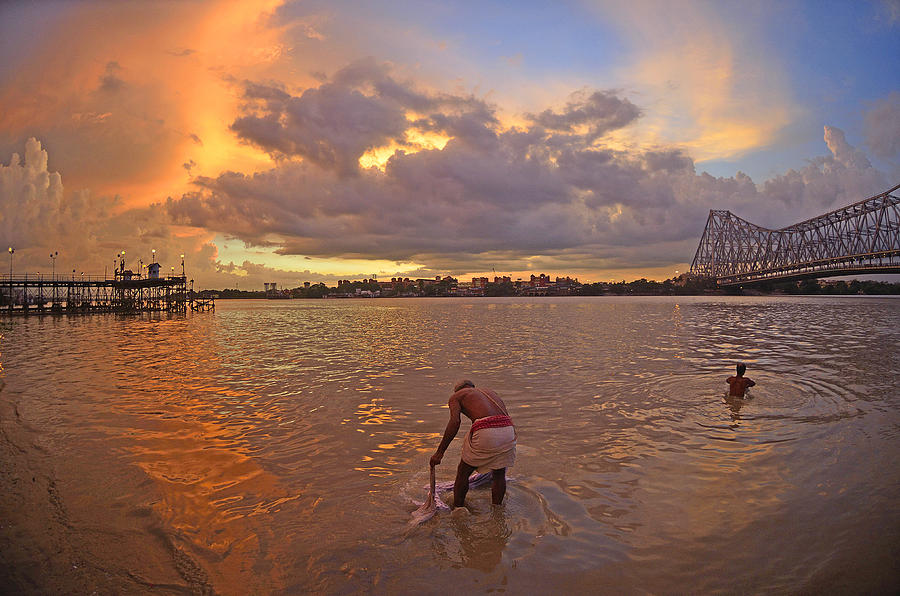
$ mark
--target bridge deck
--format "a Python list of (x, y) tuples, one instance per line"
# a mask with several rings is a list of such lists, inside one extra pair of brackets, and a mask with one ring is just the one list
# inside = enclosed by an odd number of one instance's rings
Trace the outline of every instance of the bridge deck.
[(883, 193), (779, 230), (766, 229), (735, 216), (728, 211), (711, 210), (699, 245), (691, 266), (691, 274), (715, 278), (720, 285), (735, 285), (775, 279), (793, 279), (861, 274), (900, 273), (900, 198), (898, 185)]

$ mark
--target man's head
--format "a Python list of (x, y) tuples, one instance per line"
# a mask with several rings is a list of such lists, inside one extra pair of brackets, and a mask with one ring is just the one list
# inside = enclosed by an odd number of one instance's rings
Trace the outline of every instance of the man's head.
[(464, 379), (457, 382), (454, 387), (454, 393), (457, 392), (466, 387), (470, 387), (474, 388), (475, 386), (473, 382), (467, 379)]
[(736, 368), (737, 376), (743, 376), (746, 370), (746, 365), (743, 363), (738, 363)]

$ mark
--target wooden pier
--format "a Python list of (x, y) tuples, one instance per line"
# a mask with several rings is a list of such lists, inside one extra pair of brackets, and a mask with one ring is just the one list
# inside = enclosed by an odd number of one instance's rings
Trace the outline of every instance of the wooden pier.
[(0, 314), (9, 315), (100, 313), (135, 313), (150, 312), (185, 313), (189, 311), (211, 311), (216, 307), (212, 299), (194, 299), (193, 291), (188, 291), (186, 276), (146, 277), (118, 274), (112, 278), (101, 277), (25, 274), (0, 276)]

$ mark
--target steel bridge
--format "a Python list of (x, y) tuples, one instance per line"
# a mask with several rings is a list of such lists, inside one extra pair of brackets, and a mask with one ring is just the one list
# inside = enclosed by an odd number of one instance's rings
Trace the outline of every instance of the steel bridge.
[(779, 230), (766, 229), (740, 218), (725, 210), (711, 210), (690, 270), (692, 275), (715, 278), (719, 285), (736, 285), (769, 280), (780, 280), (860, 274), (900, 273), (900, 197), (899, 184), (885, 192), (819, 216)]

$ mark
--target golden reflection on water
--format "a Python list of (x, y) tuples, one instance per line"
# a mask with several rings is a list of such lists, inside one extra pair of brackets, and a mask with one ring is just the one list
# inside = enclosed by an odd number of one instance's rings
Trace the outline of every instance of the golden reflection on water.
[[(859, 540), (860, 528), (900, 527), (893, 505), (899, 497), (896, 471), (898, 412), (890, 377), (897, 362), (898, 326), (871, 323), (898, 319), (895, 301), (783, 299), (574, 299), (222, 302), (216, 313), (179, 318), (51, 317), (4, 321), (0, 341), (0, 398), (18, 415), (0, 420), (6, 435), (35, 433), (16, 444), (40, 446), (55, 468), (61, 500), (69, 496), (70, 525), (87, 528), (86, 549), (119, 534), (134, 566), (115, 577), (179, 577), (184, 589), (222, 593), (377, 592), (504, 590), (520, 593), (613, 584), (628, 592), (798, 591), (815, 583), (821, 559), (847, 571), (889, 558), (875, 554), (896, 552), (896, 532)], [(519, 434), (519, 455), (502, 509), (491, 508), (489, 487), (469, 491), (469, 514), (443, 511), (408, 535), (400, 535), (427, 482), (427, 464), (446, 423), (449, 386), (462, 376), (496, 389), (508, 404)], [(757, 386), (747, 401), (722, 398), (736, 360), (746, 361)], [(465, 423), (438, 470), (438, 481), (452, 480)], [(811, 527), (821, 536), (813, 546), (797, 537)], [(118, 591), (135, 591), (125, 578)], [(862, 562), (853, 549), (870, 553)]]

